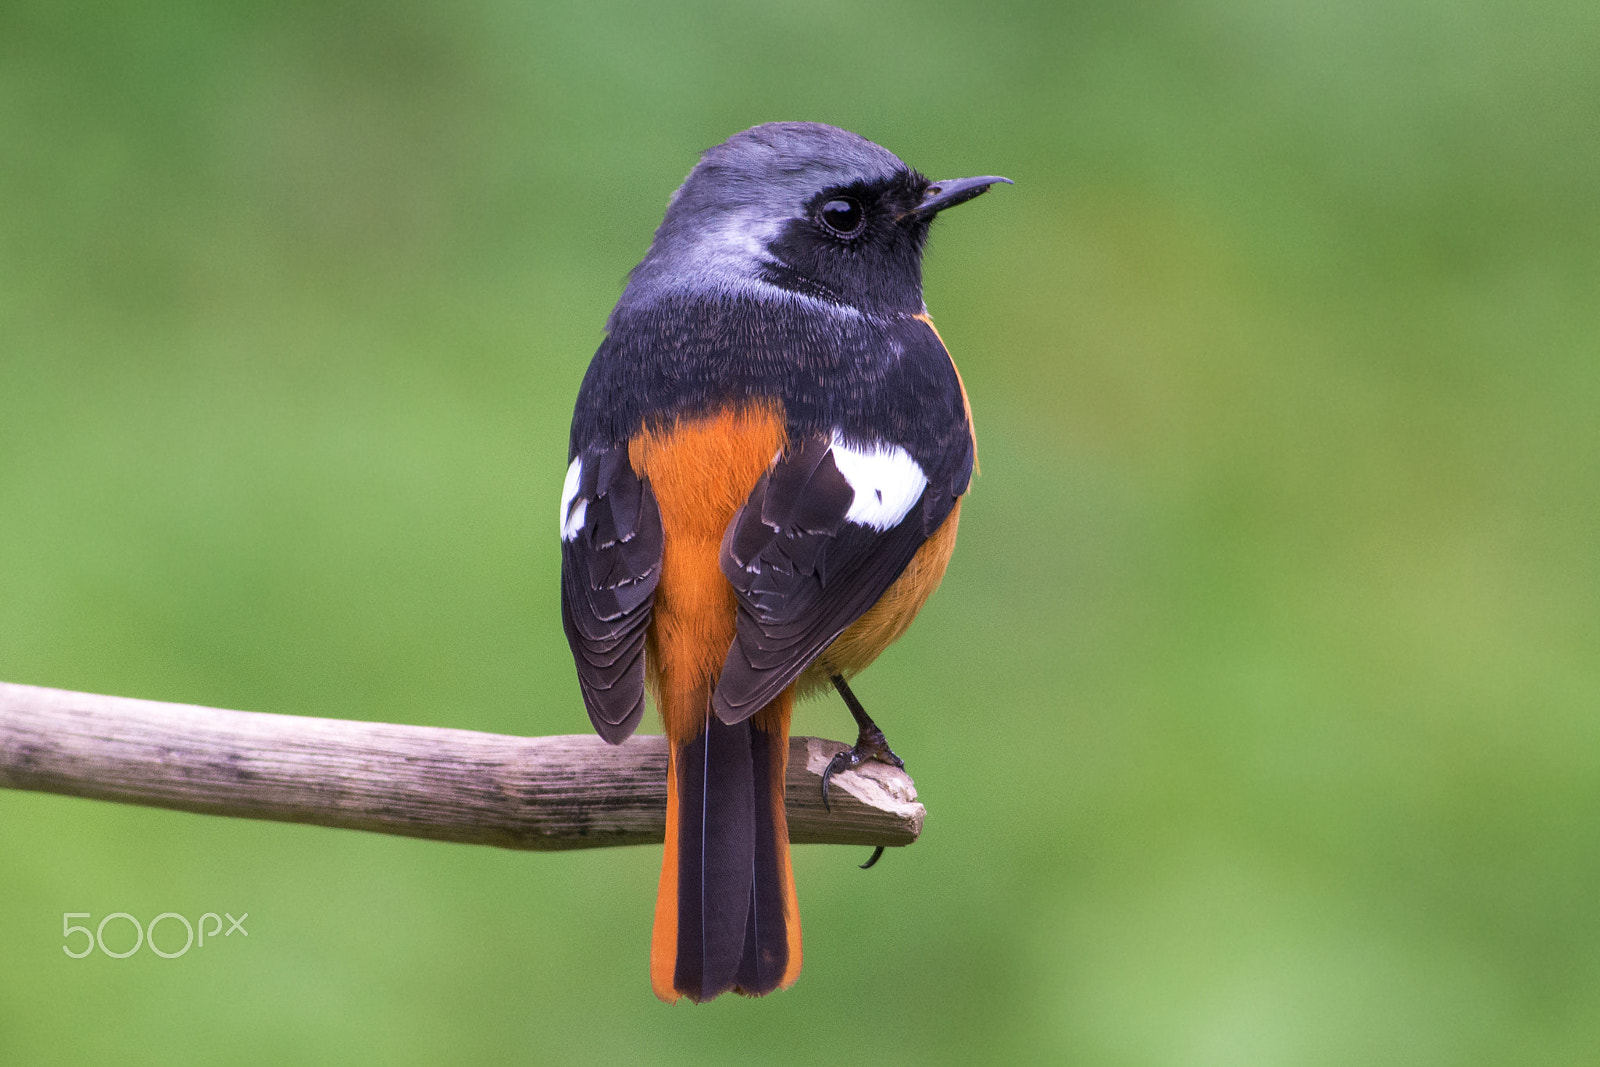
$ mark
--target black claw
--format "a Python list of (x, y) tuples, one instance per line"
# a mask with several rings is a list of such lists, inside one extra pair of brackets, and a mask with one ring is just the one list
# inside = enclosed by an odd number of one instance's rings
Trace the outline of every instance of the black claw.
[(875, 847), (873, 854), (866, 863), (859, 865), (860, 869), (865, 870), (869, 869), (875, 865), (884, 853), (885, 846), (880, 845)]
[(829, 800), (829, 783), (832, 776), (838, 771), (847, 770), (859, 765), (866, 757), (857, 749), (847, 749), (838, 753), (832, 758), (822, 774), (822, 793), (825, 809), (831, 813), (831, 806)]
[(825, 810), (831, 813), (831, 805), (829, 799), (829, 784), (832, 776), (837, 770), (846, 769), (853, 765), (849, 758), (849, 751), (844, 751), (837, 754), (832, 758), (822, 774), (821, 789)]

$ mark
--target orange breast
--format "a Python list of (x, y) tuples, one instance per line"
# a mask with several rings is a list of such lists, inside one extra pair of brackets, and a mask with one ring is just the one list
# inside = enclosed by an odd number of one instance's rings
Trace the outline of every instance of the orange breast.
[[(651, 484), (660, 510), (664, 539), (663, 565), (647, 641), (647, 674), (669, 738), (690, 741), (702, 728), (706, 704), (735, 636), (737, 599), (719, 564), (721, 540), (734, 515), (787, 441), (782, 407), (775, 402), (722, 409), (709, 415), (641, 432), (630, 441), (629, 458), (635, 472)], [(852, 676), (865, 668), (904, 633), (942, 579), (955, 545), (960, 513), (960, 501), (882, 597), (826, 649), (798, 680), (801, 693), (826, 685), (831, 674)]]
[(725, 529), (787, 439), (782, 408), (775, 402), (730, 408), (639, 434), (630, 441), (629, 460), (636, 473), (651, 484), (660, 512), (664, 538), (662, 573), (655, 597), (646, 653), (648, 677), (669, 738), (690, 741), (702, 729), (707, 700), (735, 636), (736, 603), (734, 590), (719, 568), (719, 550)]

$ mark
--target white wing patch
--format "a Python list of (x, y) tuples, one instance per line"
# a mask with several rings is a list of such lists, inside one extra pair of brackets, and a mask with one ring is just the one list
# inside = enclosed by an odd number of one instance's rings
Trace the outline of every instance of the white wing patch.
[(831, 446), (836, 465), (855, 493), (845, 519), (883, 532), (898, 525), (921, 496), (927, 485), (927, 475), (903, 447), (878, 442), (862, 447), (848, 443), (837, 430), (833, 433)]
[(574, 500), (578, 491), (582, 470), (582, 456), (572, 461), (566, 474), (562, 494), (559, 519), (561, 539), (566, 542), (575, 539), (583, 526), (586, 517), (587, 499)]

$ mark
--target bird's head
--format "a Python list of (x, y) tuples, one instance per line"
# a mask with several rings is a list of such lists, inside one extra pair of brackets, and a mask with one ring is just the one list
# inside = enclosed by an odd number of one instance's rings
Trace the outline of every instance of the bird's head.
[(932, 220), (941, 210), (964, 202), (1009, 179), (991, 176), (932, 182), (879, 145), (848, 131), (818, 123), (778, 122), (751, 128), (706, 151), (671, 201), (646, 257), (632, 273), (618, 310), (649, 306), (665, 299), (746, 296), (774, 300), (809, 299), (870, 313), (922, 312), (921, 255)]

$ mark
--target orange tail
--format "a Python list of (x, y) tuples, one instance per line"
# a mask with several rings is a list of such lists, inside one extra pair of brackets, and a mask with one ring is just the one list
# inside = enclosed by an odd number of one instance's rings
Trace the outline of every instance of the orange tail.
[(793, 984), (801, 966), (801, 940), (783, 800), (792, 692), (787, 692), (751, 719), (727, 726), (706, 710), (706, 728), (690, 741), (671, 744), (665, 850), (657, 900), (652, 949), (652, 984), (659, 998), (672, 1003), (684, 995), (699, 1003), (729, 990), (756, 997)]

